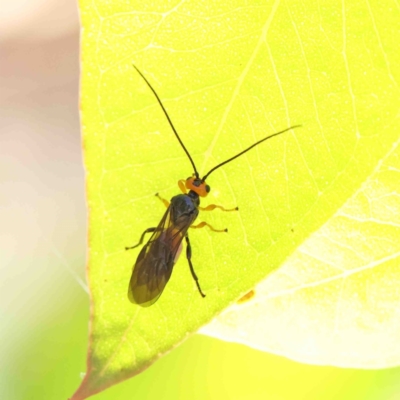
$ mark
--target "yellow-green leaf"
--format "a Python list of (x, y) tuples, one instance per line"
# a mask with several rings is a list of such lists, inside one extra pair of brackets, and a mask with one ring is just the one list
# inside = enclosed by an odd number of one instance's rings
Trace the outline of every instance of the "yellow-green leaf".
[(378, 162), (375, 170), (354, 194), (319, 230), (315, 232), (290, 256), (283, 266), (256, 287), (254, 296), (248, 302), (232, 306), (208, 325), (202, 328), (202, 332), (225, 340), (241, 342), (262, 350), (279, 354), (307, 363), (358, 368), (386, 368), (400, 365), (400, 267), (400, 150), (398, 141), (384, 158)]
[[(74, 399), (81, 399), (138, 373), (175, 346), (276, 269), (310, 236), (326, 224), (372, 175), (399, 137), (399, 13), (396, 3), (323, 2), (235, 1), (210, 2), (198, 1), (111, 2), (82, 0), (82, 118), (89, 215), (89, 254), (88, 273), (91, 292), (92, 312), (87, 374)], [(191, 167), (152, 94), (133, 68), (132, 63), (136, 64), (153, 84), (202, 174), (266, 135), (295, 124), (303, 127), (267, 142), (214, 173), (207, 182), (213, 190), (203, 204), (217, 203), (228, 207), (239, 206), (239, 213), (224, 213), (218, 210), (200, 215), (199, 221), (205, 220), (217, 228), (229, 228), (229, 234), (217, 234), (206, 229), (190, 231), (194, 266), (206, 298), (199, 297), (183, 254), (176, 265), (170, 282), (158, 302), (149, 308), (136, 307), (127, 300), (127, 285), (138, 250), (125, 251), (123, 247), (136, 243), (144, 230), (158, 223), (165, 209), (154, 195), (157, 191), (167, 199), (180, 192), (175, 182), (192, 174)]]

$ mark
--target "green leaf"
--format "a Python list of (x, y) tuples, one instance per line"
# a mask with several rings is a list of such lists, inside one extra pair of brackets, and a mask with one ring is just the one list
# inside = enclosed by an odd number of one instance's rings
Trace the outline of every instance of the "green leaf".
[[(190, 335), (274, 270), (342, 207), (370, 176), (398, 139), (399, 92), (398, 11), (394, 4), (289, 2), (163, 2), (81, 2), (82, 34), (82, 118), (89, 213), (89, 254), (88, 273), (91, 292), (92, 310), (87, 375), (72, 399), (81, 399), (138, 373)], [(171, 280), (158, 302), (148, 309), (133, 305), (127, 300), (127, 287), (138, 250), (125, 251), (123, 247), (136, 243), (144, 230), (157, 224), (166, 210), (154, 194), (158, 192), (167, 199), (180, 192), (175, 182), (192, 174), (191, 167), (152, 94), (132, 66), (133, 62), (142, 70), (158, 92), (201, 174), (265, 136), (294, 124), (303, 124), (301, 128), (267, 142), (212, 174), (207, 182), (213, 190), (201, 205), (216, 203), (226, 207), (239, 206), (239, 213), (205, 212), (199, 216), (217, 228), (229, 228), (229, 234), (217, 234), (206, 229), (190, 231), (194, 267), (207, 298), (203, 299), (198, 294), (184, 256), (176, 264)]]
[(258, 284), (250, 301), (232, 306), (202, 329), (203, 333), (231, 341), (241, 342), (258, 349), (282, 355), (303, 362), (324, 365), (358, 368), (388, 368), (400, 365), (400, 311), (399, 302), (400, 270), (399, 266), (400, 254), (400, 150), (398, 142), (377, 165), (376, 169), (354, 194), (320, 229), (312, 234), (287, 260), (277, 271)]

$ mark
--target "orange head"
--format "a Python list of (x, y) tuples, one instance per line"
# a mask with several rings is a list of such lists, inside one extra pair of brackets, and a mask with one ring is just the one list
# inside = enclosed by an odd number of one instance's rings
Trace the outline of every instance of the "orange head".
[(205, 181), (203, 181), (195, 176), (193, 176), (186, 179), (185, 185), (187, 189), (192, 191), (199, 195), (201, 197), (206, 197), (210, 191), (210, 187), (207, 185)]

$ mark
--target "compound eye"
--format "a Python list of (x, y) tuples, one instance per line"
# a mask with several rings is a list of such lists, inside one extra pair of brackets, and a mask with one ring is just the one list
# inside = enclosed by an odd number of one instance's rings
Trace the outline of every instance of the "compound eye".
[(205, 189), (207, 193), (209, 193), (211, 189), (209, 185), (205, 185)]

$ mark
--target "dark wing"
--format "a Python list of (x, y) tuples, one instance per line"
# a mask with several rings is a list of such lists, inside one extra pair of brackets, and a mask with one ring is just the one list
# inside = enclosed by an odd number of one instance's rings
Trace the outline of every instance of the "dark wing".
[(144, 307), (148, 307), (157, 301), (164, 289), (171, 276), (173, 267), (180, 253), (182, 246), (182, 241), (193, 220), (190, 216), (187, 220), (188, 224), (182, 224), (178, 227), (173, 225), (172, 221), (174, 220), (172, 215), (173, 209), (170, 205), (164, 215), (157, 228), (139, 254), (133, 270), (129, 285), (128, 294), (129, 300), (133, 303), (138, 304)]

